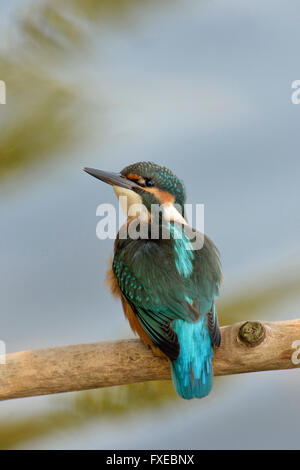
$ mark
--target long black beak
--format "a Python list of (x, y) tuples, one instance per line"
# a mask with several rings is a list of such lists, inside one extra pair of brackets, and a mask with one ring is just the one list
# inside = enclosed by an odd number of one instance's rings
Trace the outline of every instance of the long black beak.
[(136, 183), (128, 179), (124, 176), (120, 174), (116, 173), (108, 172), (91, 168), (83, 168), (83, 170), (92, 176), (100, 180), (113, 186), (117, 186), (132, 190), (133, 189), (137, 187), (139, 187)]

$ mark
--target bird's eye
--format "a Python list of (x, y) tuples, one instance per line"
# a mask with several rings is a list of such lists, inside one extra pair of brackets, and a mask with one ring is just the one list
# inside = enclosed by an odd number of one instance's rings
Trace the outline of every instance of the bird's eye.
[(151, 178), (146, 178), (140, 177), (137, 181), (138, 184), (143, 187), (151, 187), (155, 186), (155, 183), (153, 179)]
[(145, 178), (145, 186), (150, 187), (156, 186), (155, 185), (155, 183), (153, 179), (151, 178)]

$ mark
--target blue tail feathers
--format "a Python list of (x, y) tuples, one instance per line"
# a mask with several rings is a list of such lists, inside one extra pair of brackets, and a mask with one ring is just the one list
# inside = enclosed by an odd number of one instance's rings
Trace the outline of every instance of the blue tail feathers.
[(192, 323), (179, 319), (172, 322), (172, 327), (178, 336), (180, 347), (180, 353), (177, 359), (171, 363), (172, 379), (176, 390), (179, 395), (186, 399), (197, 398), (201, 398), (208, 395), (212, 387), (213, 381), (212, 359), (213, 355), (213, 349), (211, 340), (206, 321), (206, 316), (204, 316), (197, 322)]

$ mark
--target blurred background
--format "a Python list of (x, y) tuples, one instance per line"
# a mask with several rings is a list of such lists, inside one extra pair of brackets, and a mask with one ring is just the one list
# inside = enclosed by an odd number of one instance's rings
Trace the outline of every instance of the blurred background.
[[(117, 203), (111, 188), (83, 174), (81, 167), (87, 166), (116, 171), (135, 161), (151, 160), (169, 167), (185, 181), (189, 203), (205, 203), (205, 230), (220, 249), (225, 280), (218, 305), (221, 324), (252, 319), (279, 320), (298, 318), (300, 305), (299, 140), (300, 107), (291, 103), (292, 82), (300, 78), (298, 54), (300, 6), (298, 1), (230, 1), (156, 0), (151, 2), (132, 0), (14, 0), (0, 5), (0, 80), (5, 80), (7, 89), (6, 105), (0, 105), (0, 216), (1, 232), (0, 255), (0, 339), (6, 342), (8, 353), (21, 350), (131, 337), (120, 305), (112, 299), (104, 284), (108, 255), (113, 249), (113, 240), (99, 241), (96, 236), (96, 208), (101, 202)], [(300, 414), (299, 398), (300, 378), (298, 371), (289, 370), (217, 378), (212, 393), (206, 399), (187, 402), (176, 397), (170, 382), (157, 382), (78, 393), (22, 399), (0, 403), (0, 448), (39, 449), (182, 449), (299, 448)]]

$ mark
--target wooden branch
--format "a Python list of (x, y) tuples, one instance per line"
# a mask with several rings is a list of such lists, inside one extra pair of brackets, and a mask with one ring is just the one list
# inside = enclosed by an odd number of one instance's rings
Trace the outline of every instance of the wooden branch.
[[(168, 361), (154, 355), (150, 348), (146, 347), (138, 340), (121, 340), (121, 341), (85, 344), (37, 350), (19, 352), (6, 355), (6, 364), (0, 364), (0, 400), (40, 395), (82, 390), (154, 380), (170, 379), (170, 365)], [(279, 322), (253, 322), (239, 323), (221, 328), (222, 338), (221, 347), (216, 350), (213, 366), (215, 376), (280, 369), (300, 368), (300, 320)]]

